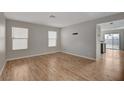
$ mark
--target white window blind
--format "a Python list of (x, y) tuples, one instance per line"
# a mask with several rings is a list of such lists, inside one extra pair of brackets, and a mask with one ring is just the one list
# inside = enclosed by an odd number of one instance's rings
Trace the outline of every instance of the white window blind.
[(48, 47), (56, 47), (57, 36), (57, 32), (55, 31), (48, 31)]
[(22, 28), (12, 27), (12, 49), (14, 50), (27, 49), (28, 47), (28, 29), (26, 28)]

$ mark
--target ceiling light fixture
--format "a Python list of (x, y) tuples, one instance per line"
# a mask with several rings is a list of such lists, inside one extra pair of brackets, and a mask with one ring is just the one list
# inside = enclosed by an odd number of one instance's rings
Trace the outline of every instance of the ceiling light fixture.
[(49, 18), (55, 18), (57, 16), (51, 15), (50, 14)]
[(113, 24), (113, 22), (109, 23), (112, 24)]

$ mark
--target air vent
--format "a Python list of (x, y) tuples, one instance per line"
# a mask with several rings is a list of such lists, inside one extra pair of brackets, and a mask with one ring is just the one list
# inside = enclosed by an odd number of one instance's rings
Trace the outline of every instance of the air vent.
[(72, 35), (78, 35), (78, 33), (72, 33)]

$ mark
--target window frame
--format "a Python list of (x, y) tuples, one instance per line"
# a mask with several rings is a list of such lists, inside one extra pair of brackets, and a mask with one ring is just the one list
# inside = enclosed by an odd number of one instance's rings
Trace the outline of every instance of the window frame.
[[(57, 47), (57, 31), (48, 31), (48, 47), (51, 48)], [(55, 46), (50, 46), (49, 43), (50, 39), (55, 39), (56, 40), (55, 43), (56, 41)], [(56, 38), (49, 38), (49, 32), (55, 32), (56, 34)]]
[[(29, 29), (24, 27), (13, 27), (15, 26), (11, 27), (11, 36), (12, 44), (11, 42), (12, 46), (12, 49), (13, 51), (26, 50), (30, 47), (28, 47), (29, 43)], [(28, 34), (27, 38), (19, 38), (15, 37), (14, 39), (13, 35), (13, 28), (18, 28), (27, 29), (27, 36)], [(15, 39), (20, 39), (20, 40), (24, 39), (27, 40), (27, 48), (23, 49), (14, 49), (13, 46), (13, 40)]]

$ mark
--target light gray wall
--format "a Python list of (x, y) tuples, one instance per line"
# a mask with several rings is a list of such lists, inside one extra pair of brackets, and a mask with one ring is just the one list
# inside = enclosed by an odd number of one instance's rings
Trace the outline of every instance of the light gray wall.
[(119, 33), (120, 35), (120, 50), (124, 50), (124, 29), (119, 29), (121, 30), (111, 30), (105, 31), (101, 31), (102, 40), (104, 41), (104, 35), (110, 33)]
[[(7, 29), (7, 35), (6, 33), (7, 37), (7, 59), (22, 57), (33, 55), (42, 54), (47, 52), (60, 51), (61, 46), (60, 43), (60, 30), (59, 28), (51, 27), (46, 26), (42, 25), (35, 24), (23, 22), (13, 20), (7, 19), (6, 21), (7, 25), (6, 23)], [(28, 46), (29, 46), (27, 50), (12, 50), (12, 44), (11, 33), (11, 29), (13, 26), (16, 27), (21, 27), (28, 28), (29, 30), (29, 37)], [(57, 41), (57, 47), (51, 48), (48, 47), (48, 31), (57, 31), (58, 36)]]
[[(68, 52), (82, 56), (85, 56), (91, 58), (96, 58), (96, 24), (98, 24), (111, 21), (115, 20), (124, 19), (124, 13), (119, 13), (121, 14), (118, 14), (102, 18), (86, 22), (73, 25), (66, 27), (61, 29), (61, 41), (62, 49), (64, 52)], [(77, 32), (80, 34), (76, 36), (74, 36), (72, 34), (73, 32)]]
[(6, 56), (6, 46), (5, 48), (6, 45), (5, 40), (6, 42), (5, 37), (5, 32), (6, 34), (5, 27), (5, 19), (4, 14), (0, 12), (0, 73), (1, 75), (1, 70), (2, 70), (4, 65), (6, 62), (5, 58)]

